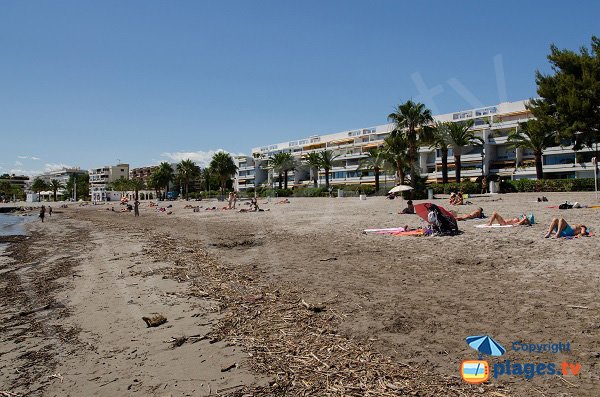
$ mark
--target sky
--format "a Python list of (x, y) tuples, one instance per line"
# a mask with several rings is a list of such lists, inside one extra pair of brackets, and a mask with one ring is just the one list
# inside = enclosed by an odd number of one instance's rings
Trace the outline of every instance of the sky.
[(134, 167), (190, 158), (204, 165), (216, 150), (249, 154), (254, 147), (323, 134), (384, 124), (395, 105), (410, 99), (423, 102), (436, 114), (536, 97), (535, 71), (551, 72), (546, 58), (551, 44), (570, 49), (589, 46), (592, 35), (600, 35), (600, 1), (578, 1), (576, 6), (562, 1), (509, 1), (495, 2), (306, 0), (300, 1), (187, 1), (67, 0), (40, 1), (1, 0), (0, 11), (0, 173), (31, 174), (66, 166), (78, 166), (83, 169), (125, 162)]

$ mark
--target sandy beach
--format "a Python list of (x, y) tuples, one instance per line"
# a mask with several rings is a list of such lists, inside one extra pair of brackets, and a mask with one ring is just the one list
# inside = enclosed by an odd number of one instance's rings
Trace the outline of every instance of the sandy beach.
[[(164, 396), (228, 395), (243, 396), (285, 395), (554, 396), (595, 396), (600, 394), (598, 367), (600, 344), (598, 236), (570, 240), (542, 238), (551, 219), (556, 216), (600, 230), (600, 209), (561, 210), (547, 207), (566, 201), (597, 204), (593, 193), (544, 193), (549, 203), (537, 203), (539, 194), (486, 195), (469, 199), (473, 204), (451, 208), (463, 214), (481, 206), (488, 215), (495, 210), (508, 217), (533, 212), (537, 223), (531, 227), (479, 229), (480, 219), (458, 223), (463, 233), (452, 237), (385, 236), (361, 233), (365, 229), (425, 225), (417, 215), (398, 215), (404, 201), (379, 198), (290, 199), (290, 205), (258, 200), (265, 212), (205, 211), (205, 207), (224, 206), (216, 202), (166, 202), (170, 215), (143, 202), (139, 219), (131, 213), (112, 212), (109, 205), (58, 208), (48, 221), (27, 223), (28, 237), (14, 238), (0, 261), (1, 313), (0, 390), (21, 395), (59, 396), (68, 395), (141, 395)], [(489, 362), (580, 363), (579, 376), (499, 376), (482, 385), (469, 385), (460, 380), (459, 363), (477, 358), (477, 353), (464, 342), (468, 335), (490, 335), (507, 349), (506, 355)], [(570, 351), (559, 353), (514, 351), (513, 343), (570, 343)], [(168, 321), (157, 327), (147, 327), (141, 317), (162, 314)], [(185, 205), (203, 206), (197, 213)]]

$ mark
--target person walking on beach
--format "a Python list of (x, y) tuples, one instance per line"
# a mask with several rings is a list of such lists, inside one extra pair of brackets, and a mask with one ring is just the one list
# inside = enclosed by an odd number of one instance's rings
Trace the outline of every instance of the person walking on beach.
[(46, 210), (46, 209), (44, 205), (42, 205), (40, 209), (39, 217), (40, 217), (43, 224), (45, 216)]
[(52, 208), (49, 204), (48, 209), (48, 214), (51, 218), (52, 212)]
[(134, 216), (137, 217), (139, 216), (139, 204), (140, 204), (138, 200), (136, 199), (134, 202)]

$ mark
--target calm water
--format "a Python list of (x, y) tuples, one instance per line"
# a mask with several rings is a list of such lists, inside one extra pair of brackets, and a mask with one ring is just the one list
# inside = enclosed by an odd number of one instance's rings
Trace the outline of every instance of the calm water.
[(0, 235), (21, 235), (25, 234), (25, 230), (23, 226), (26, 221), (30, 220), (30, 217), (26, 217), (18, 215), (4, 214), (0, 214)]

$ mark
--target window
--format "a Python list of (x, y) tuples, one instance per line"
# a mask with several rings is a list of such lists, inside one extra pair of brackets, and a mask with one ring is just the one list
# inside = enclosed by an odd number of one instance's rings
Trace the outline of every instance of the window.
[(544, 162), (543, 160), (544, 165), (559, 165), (574, 164), (575, 162), (575, 155), (572, 153), (568, 153), (566, 154), (547, 155), (543, 157)]

